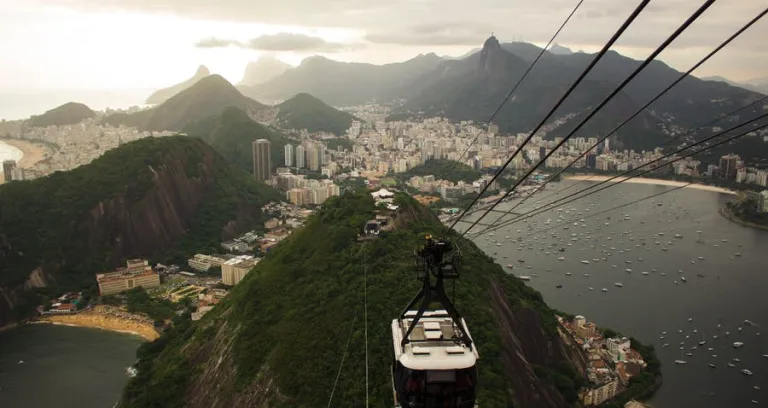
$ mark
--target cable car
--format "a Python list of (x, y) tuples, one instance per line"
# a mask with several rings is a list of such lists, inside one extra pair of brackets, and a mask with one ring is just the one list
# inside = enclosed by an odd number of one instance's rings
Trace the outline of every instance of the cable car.
[[(434, 240), (428, 235), (425, 247), (416, 252), (417, 278), (423, 282), (422, 288), (397, 319), (392, 320), (392, 335), (394, 354), (392, 376), (395, 408), (474, 408), (476, 404), (477, 380), (477, 362), (479, 356), (466, 323), (445, 291), (445, 282), (458, 278), (461, 257), (459, 251), (447, 240)], [(429, 308), (435, 303), (440, 304), (440, 308)], [(420, 300), (420, 305), (415, 307)]]

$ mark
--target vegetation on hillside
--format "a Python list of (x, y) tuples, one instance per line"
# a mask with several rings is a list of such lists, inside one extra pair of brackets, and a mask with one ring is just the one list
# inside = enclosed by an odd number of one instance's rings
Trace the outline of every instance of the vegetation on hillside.
[[(52, 294), (59, 290), (74, 290), (95, 285), (94, 274), (116, 266), (110, 258), (112, 242), (92, 242), (82, 225), (91, 218), (91, 213), (99, 204), (111, 198), (122, 197), (128, 206), (142, 199), (149, 190), (153, 188), (155, 171), (163, 168), (165, 161), (181, 160), (185, 165), (188, 177), (193, 178), (199, 176), (201, 160), (210, 147), (193, 138), (177, 136), (161, 138), (145, 138), (109, 151), (89, 164), (66, 172), (57, 172), (47, 177), (0, 186), (0, 244), (0, 284), (7, 286), (21, 284), (31, 271), (40, 266), (49, 271), (56, 270), (55, 287), (45, 289), (45, 294)], [(281, 198), (277, 192), (242, 172), (231, 167), (216, 154), (211, 185), (180, 241), (171, 249), (157, 248), (156, 253), (134, 254), (147, 257), (154, 256), (164, 260), (180, 260), (195, 252), (218, 248), (224, 226), (234, 218), (240, 206), (247, 203), (260, 206), (268, 201)], [(19, 313), (23, 314), (41, 300), (31, 294), (28, 304), (19, 305)], [(7, 242), (9, 251), (3, 247), (3, 239)]]
[(751, 198), (744, 198), (731, 201), (726, 204), (726, 208), (732, 215), (745, 222), (761, 226), (768, 227), (768, 212), (760, 212), (758, 208), (758, 200)]
[[(364, 269), (367, 274), (367, 292), (371, 406), (384, 406), (392, 402), (390, 373), (391, 351), (390, 323), (418, 290), (412, 264), (412, 251), (422, 242), (425, 233), (438, 234), (443, 228), (408, 196), (398, 195), (395, 202), (403, 207), (403, 216), (415, 217), (408, 227), (401, 227), (365, 244), (357, 243), (356, 236), (366, 221), (373, 216), (374, 203), (369, 194), (362, 192), (332, 198), (297, 231), (271, 251), (225, 300), (185, 332), (162, 338), (139, 350), (141, 371), (127, 386), (123, 399), (124, 407), (181, 407), (196, 381), (196, 376), (216, 365), (216, 370), (230, 371), (226, 364), (235, 364), (237, 380), (216, 386), (221, 398), (233, 398), (264, 375), (269, 375), (270, 386), (267, 392), (270, 406), (314, 407), (327, 400), (351, 328), (352, 336), (332, 406), (352, 407), (365, 398), (365, 355), (362, 294)], [(464, 241), (461, 246), (476, 249), (465, 253), (463, 275), (456, 286), (456, 302), (469, 323), (481, 357), (479, 399), (485, 408), (512, 406), (514, 397), (507, 381), (507, 373), (502, 362), (500, 338), (489, 301), (488, 290), (492, 281), (501, 281), (512, 308), (531, 308), (539, 312), (542, 325), (526, 329), (541, 331), (554, 340), (557, 336), (554, 315), (539, 293), (509, 275), (470, 242)], [(233, 341), (223, 353), (215, 344), (228, 343), (231, 336)]]
[(284, 166), (284, 147), (287, 141), (284, 135), (258, 123), (249, 118), (245, 112), (235, 107), (227, 107), (221, 114), (209, 116), (190, 124), (184, 128), (184, 132), (190, 136), (200, 138), (210, 145), (227, 160), (249, 173), (253, 173), (253, 157), (252, 142), (258, 139), (266, 139), (270, 141), (270, 153), (272, 168)]
[(469, 182), (476, 181), (482, 174), (478, 171), (465, 164), (451, 160), (443, 159), (431, 159), (420, 165), (408, 170), (407, 172), (398, 174), (399, 179), (406, 180), (414, 176), (419, 176), (434, 175), (436, 180), (442, 179), (454, 182), (462, 181)]
[(26, 122), (30, 126), (36, 127), (59, 126), (74, 124), (95, 116), (95, 112), (82, 103), (70, 102), (48, 111), (40, 115), (33, 116)]
[(294, 129), (306, 129), (310, 132), (327, 132), (332, 133), (338, 136), (345, 134), (354, 119), (353, 115), (336, 109), (328, 105), (319, 99), (306, 93), (299, 93), (292, 98), (278, 105), (278, 117), (283, 127)]
[(352, 151), (354, 146), (354, 142), (348, 138), (340, 137), (339, 138), (327, 139), (323, 140), (327, 146), (328, 150), (336, 150), (340, 147), (343, 151), (344, 150)]
[(258, 111), (267, 107), (242, 95), (234, 86), (218, 75), (210, 75), (198, 81), (193, 85), (170, 98), (157, 107), (134, 113), (118, 113), (104, 117), (104, 122), (115, 126), (119, 125), (134, 126), (141, 129), (157, 131), (181, 131), (185, 126), (206, 116), (219, 114), (227, 107), (236, 107), (247, 112)]

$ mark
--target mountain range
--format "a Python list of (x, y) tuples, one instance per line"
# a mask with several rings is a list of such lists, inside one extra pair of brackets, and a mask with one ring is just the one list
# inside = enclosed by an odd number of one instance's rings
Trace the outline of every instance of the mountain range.
[[(542, 49), (534, 45), (520, 42), (501, 43), (493, 36), (478, 51), (459, 59), (443, 59), (434, 54), (426, 54), (398, 64), (377, 65), (339, 62), (322, 57), (308, 57), (299, 66), (263, 84), (241, 88), (244, 94), (259, 99), (283, 99), (297, 93), (308, 92), (335, 106), (357, 104), (371, 101), (396, 102), (393, 119), (420, 116), (442, 115), (454, 120), (486, 121)], [(717, 116), (733, 110), (761, 97), (758, 93), (719, 82), (705, 81), (689, 76), (618, 132), (612, 140), (614, 146), (641, 150), (654, 148), (668, 140), (670, 129), (695, 127)], [(557, 46), (547, 51), (496, 120), (503, 133), (529, 132), (596, 55)], [(565, 123), (550, 130), (546, 137), (563, 136), (641, 63), (610, 50), (555, 115), (555, 119), (566, 118)], [(679, 72), (660, 61), (654, 61), (644, 70), (576, 136), (603, 136), (680, 76)]]
[(723, 82), (733, 86), (739, 87), (757, 92), (768, 95), (768, 77), (758, 78), (753, 79), (748, 81), (742, 82), (733, 81), (721, 76), (711, 76), (707, 77), (702, 77), (701, 80)]
[(381, 65), (339, 62), (320, 56), (306, 58), (298, 67), (288, 70), (278, 77), (260, 85), (239, 87), (244, 95), (263, 101), (281, 101), (299, 93), (308, 93), (334, 106), (344, 106), (361, 104), (375, 100), (382, 102), (388, 102), (400, 96), (410, 84), (409, 79), (415, 79), (433, 70), (445, 60), (432, 53), (418, 56), (405, 62)]
[(85, 289), (98, 294), (94, 274), (111, 270), (129, 258), (142, 257), (183, 264), (186, 258), (200, 251), (217, 251), (221, 241), (262, 225), (261, 207), (268, 202), (281, 199), (277, 191), (254, 179), (249, 174), (233, 167), (202, 140), (181, 136), (145, 138), (112, 149), (89, 164), (65, 172), (58, 172), (35, 180), (4, 184), (0, 189), (0, 326), (27, 316), (50, 295), (67, 291)]
[(141, 129), (157, 131), (167, 130), (184, 131), (194, 130), (196, 126), (188, 127), (211, 118), (216, 119), (230, 108), (236, 108), (252, 119), (286, 129), (306, 129), (311, 132), (329, 132), (342, 136), (355, 118), (351, 115), (333, 108), (314, 96), (304, 93), (298, 94), (278, 105), (268, 106), (242, 95), (235, 87), (219, 75), (209, 75), (155, 107), (134, 113), (116, 113), (103, 118), (104, 122), (113, 125), (135, 126)]

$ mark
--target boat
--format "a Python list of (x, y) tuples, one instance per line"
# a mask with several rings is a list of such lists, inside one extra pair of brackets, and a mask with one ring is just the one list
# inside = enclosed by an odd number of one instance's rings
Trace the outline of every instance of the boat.
[(753, 372), (749, 371), (751, 370), (746, 369), (742, 369), (741, 371), (744, 375), (751, 376), (753, 375)]
[(644, 272), (643, 270), (642, 275), (649, 275), (649, 272), (645, 271)]
[(688, 363), (684, 360), (683, 359), (683, 354), (681, 351), (681, 354), (680, 359), (674, 361), (675, 364), (685, 364)]
[(565, 274), (566, 276), (570, 276), (573, 274), (570, 272), (566, 272)]
[(523, 275), (518, 278), (524, 281), (530, 281), (532, 277)]
[(664, 347), (666, 347), (670, 344), (666, 343), (665, 343), (661, 346)]
[(739, 362), (742, 361), (738, 358), (733, 358), (732, 360), (735, 362)]
[(739, 348), (743, 346), (745, 344), (742, 342), (734, 342), (733, 345), (734, 348)]
[(507, 264), (507, 267), (511, 269), (515, 268), (514, 267), (514, 265), (512, 264)]
[(591, 277), (591, 274), (587, 273), (584, 273), (583, 276), (586, 277)]
[(617, 282), (613, 284), (615, 285), (613, 286), (619, 287), (620, 287), (620, 288), (624, 286), (622, 283), (618, 282)]
[(680, 280), (683, 282), (687, 282), (686, 278), (683, 276), (681, 276)]
[(729, 367), (735, 367), (735, 364), (734, 364), (730, 362), (728, 362), (727, 365)]
[(768, 358), (768, 354), (763, 354), (762, 357), (764, 358)]
[(755, 400), (751, 400), (752, 403), (756, 405), (758, 404), (758, 401)]
[(581, 262), (582, 264), (586, 264), (587, 265), (591, 263), (587, 260), (582, 260)]
[(592, 291), (595, 289), (592, 287), (588, 287), (588, 290)]
[(560, 289), (564, 286), (562, 284), (558, 284), (557, 286), (556, 284), (556, 288)]
[(699, 346), (704, 346), (702, 345), (706, 344), (706, 341), (704, 337), (704, 335), (702, 332), (702, 340), (698, 342)]
[(564, 261), (565, 259), (566, 258), (562, 256), (557, 259), (560, 261)]
[(709, 366), (711, 368), (716, 368), (716, 366), (714, 364), (710, 363)]
[(608, 292), (608, 289), (606, 288), (602, 288), (601, 291), (604, 292)]

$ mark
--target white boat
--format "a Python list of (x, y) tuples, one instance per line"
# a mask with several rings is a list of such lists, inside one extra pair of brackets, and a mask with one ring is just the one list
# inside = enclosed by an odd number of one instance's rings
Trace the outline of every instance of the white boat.
[(683, 354), (681, 351), (681, 354), (680, 359), (674, 361), (675, 364), (685, 364), (688, 363), (684, 360), (683, 359)]
[(622, 283), (618, 282), (617, 282), (613, 284), (615, 285), (613, 286), (619, 287), (620, 287), (620, 288), (624, 286)]
[(592, 291), (595, 289), (592, 287), (588, 287), (588, 290)]
[(751, 376), (753, 375), (753, 372), (749, 371), (751, 370), (746, 369), (742, 369), (741, 371), (744, 375)]
[(570, 276), (573, 274), (570, 272), (566, 272), (565, 274), (566, 276)]
[(586, 264), (587, 265), (591, 263), (587, 260), (582, 260), (581, 262), (582, 264)]
[(606, 292), (609, 290), (606, 288), (602, 288), (601, 290), (602, 292)]
[(566, 258), (562, 256), (557, 259), (560, 261), (564, 261), (565, 259)]
[(523, 275), (518, 278), (524, 281), (530, 281), (532, 277)]
[(709, 366), (711, 368), (716, 368), (716, 366), (714, 364), (710, 363)]
[(742, 342), (734, 342), (733, 345), (734, 348), (739, 348), (743, 346), (745, 344)]
[(735, 367), (735, 364), (734, 364), (730, 362), (728, 362), (727, 365), (729, 367)]
[(684, 276), (680, 276), (682, 277), (680, 278), (682, 282), (687, 282), (686, 278)]
[(642, 275), (649, 275), (649, 272), (645, 271), (644, 272), (643, 270)]

